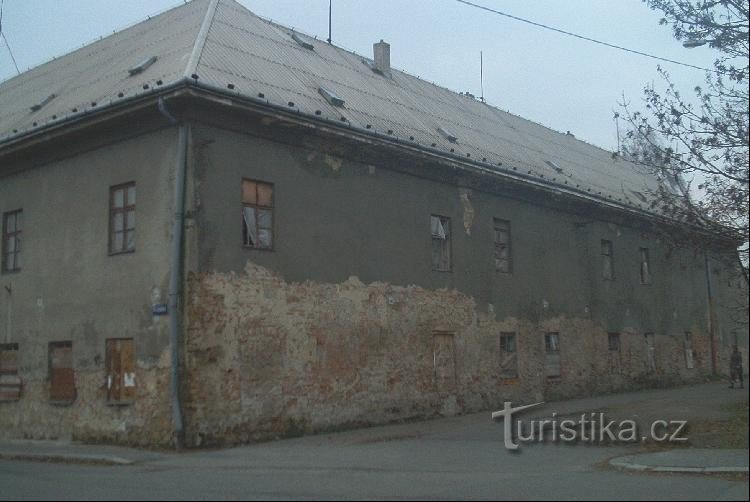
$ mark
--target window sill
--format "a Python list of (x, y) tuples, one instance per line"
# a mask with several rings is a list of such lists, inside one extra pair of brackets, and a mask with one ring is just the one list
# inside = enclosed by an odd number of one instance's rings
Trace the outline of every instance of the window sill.
[(75, 399), (71, 400), (50, 400), (49, 403), (50, 405), (58, 407), (67, 407), (72, 405), (75, 403)]
[(109, 407), (118, 408), (127, 407), (135, 404), (135, 401), (107, 401), (106, 404)]
[(245, 245), (243, 245), (243, 248), (247, 250), (256, 251), (274, 252), (274, 247), (268, 248), (260, 247)]
[(510, 377), (505, 377), (501, 376), (500, 379), (500, 383), (504, 385), (516, 385), (520, 383), (520, 379), (518, 376)]
[(130, 255), (135, 254), (136, 250), (132, 250), (128, 251), (124, 251), (110, 252), (109, 251), (108, 256), (113, 257), (113, 256)]

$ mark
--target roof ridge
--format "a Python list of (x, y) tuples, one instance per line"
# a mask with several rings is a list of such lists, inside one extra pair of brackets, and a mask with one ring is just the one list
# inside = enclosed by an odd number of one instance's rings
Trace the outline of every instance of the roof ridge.
[(189, 78), (196, 73), (199, 62), (203, 52), (210, 28), (213, 23), (218, 5), (220, 0), (211, 0), (202, 23), (201, 28), (196, 39), (190, 58), (185, 69), (184, 77)]

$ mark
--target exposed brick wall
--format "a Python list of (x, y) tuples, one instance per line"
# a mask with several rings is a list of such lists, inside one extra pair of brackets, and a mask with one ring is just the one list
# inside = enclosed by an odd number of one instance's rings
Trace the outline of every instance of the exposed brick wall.
[[(621, 374), (611, 370), (607, 331), (590, 320), (556, 317), (535, 323), (519, 319), (495, 319), (491, 309), (484, 312), (473, 299), (454, 290), (429, 290), (415, 286), (399, 287), (383, 283), (364, 284), (354, 277), (340, 284), (288, 283), (262, 267), (249, 263), (243, 274), (191, 274), (187, 306), (185, 407), (187, 442), (194, 445), (225, 444), (361, 425), (493, 409), (507, 400), (520, 403), (649, 386), (668, 385), (705, 378), (711, 370), (708, 337), (697, 326), (692, 329), (695, 369), (687, 370), (682, 335), (655, 335), (656, 373), (649, 373), (644, 334), (626, 330), (621, 335)], [(517, 332), (519, 378), (500, 379), (498, 335), (502, 332)], [(545, 332), (560, 332), (561, 376), (556, 379), (545, 378)]]

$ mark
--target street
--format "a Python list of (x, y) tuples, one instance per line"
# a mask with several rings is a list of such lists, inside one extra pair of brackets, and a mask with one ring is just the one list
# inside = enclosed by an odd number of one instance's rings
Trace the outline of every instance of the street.
[[(504, 449), (501, 423), (491, 421), (489, 413), (278, 441), (228, 449), (179, 453), (155, 452), (134, 452), (135, 465), (107, 466), (0, 460), (0, 499), (390, 499), (593, 499), (748, 500), (747, 476), (712, 476), (617, 471), (607, 465), (608, 459), (636, 451), (643, 446), (600, 446), (581, 444), (524, 444), (517, 453)], [(545, 409), (567, 413), (606, 408), (620, 416), (625, 408), (647, 414), (661, 408), (669, 418), (696, 414), (702, 404), (719, 409), (718, 401), (747, 400), (747, 394), (724, 392), (724, 384), (710, 384), (696, 387), (625, 394), (547, 404)]]

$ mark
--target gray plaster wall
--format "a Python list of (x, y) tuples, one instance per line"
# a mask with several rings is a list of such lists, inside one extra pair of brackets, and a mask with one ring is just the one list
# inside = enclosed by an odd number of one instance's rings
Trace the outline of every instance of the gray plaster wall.
[[(365, 283), (380, 281), (397, 285), (417, 285), (428, 289), (453, 288), (473, 298), (483, 311), (492, 311), (497, 319), (514, 318), (536, 321), (561, 315), (591, 319), (608, 331), (631, 330), (681, 336), (685, 331), (707, 330), (707, 295), (702, 253), (665, 245), (658, 237), (637, 229), (601, 221), (595, 213), (574, 215), (520, 200), (397, 172), (384, 165), (366, 165), (318, 150), (292, 146), (207, 126), (195, 127), (195, 143), (203, 145), (196, 161), (197, 208), (201, 272), (242, 272), (248, 260), (280, 274), (286, 281), (341, 282), (354, 275)], [(275, 249), (269, 252), (242, 247), (240, 182), (245, 177), (275, 184)], [(452, 223), (453, 271), (442, 272), (431, 271), (429, 215), (450, 216)], [(502, 274), (493, 270), (493, 217), (511, 221), (513, 274)], [(615, 281), (602, 279), (601, 239), (614, 242)], [(640, 284), (639, 247), (650, 248), (652, 284)]]
[[(20, 373), (24, 386), (21, 401), (0, 404), (0, 430), (4, 435), (38, 437), (78, 436), (82, 437), (115, 436), (126, 442), (142, 428), (160, 429), (161, 411), (165, 411), (168, 425), (168, 401), (163, 373), (168, 370), (168, 317), (153, 317), (152, 304), (167, 303), (174, 169), (176, 158), (177, 129), (169, 128), (84, 152), (59, 152), (66, 157), (44, 165), (36, 165), (33, 157), (29, 157), (27, 170), (0, 179), (0, 213), (23, 208), (22, 271), (0, 274), (0, 343), (19, 343)], [(136, 404), (128, 407), (107, 407), (105, 388), (105, 340), (109, 338), (134, 338), (137, 361)], [(133, 254), (108, 255), (109, 187), (132, 181), (136, 182), (136, 249)], [(63, 407), (48, 404), (48, 342), (72, 340), (78, 397), (72, 405)], [(143, 441), (154, 441), (154, 435), (143, 435)]]

